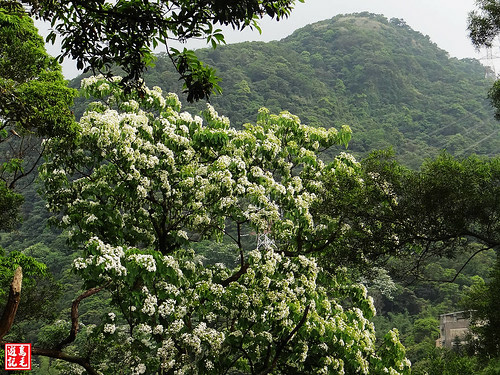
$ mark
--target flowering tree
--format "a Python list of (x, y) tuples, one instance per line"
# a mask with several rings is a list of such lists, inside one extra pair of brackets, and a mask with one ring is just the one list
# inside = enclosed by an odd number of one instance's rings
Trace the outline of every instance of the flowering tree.
[[(256, 124), (246, 124), (243, 130), (236, 130), (209, 105), (202, 118), (183, 112), (175, 94), (164, 95), (158, 87), (125, 96), (116, 77), (113, 82), (94, 77), (83, 81), (82, 86), (87, 93), (104, 100), (92, 104), (80, 121), (80, 134), (71, 148), (64, 139), (52, 139), (45, 145), (53, 155), (40, 169), (49, 208), (60, 215), (59, 224), (70, 229), (72, 242), (83, 247), (83, 255), (73, 263), (89, 291), (107, 289), (112, 295), (112, 309), (89, 337), (101, 350), (93, 350), (88, 366), (107, 374), (130, 368), (130, 373), (252, 373), (324, 373), (407, 374), (410, 366), (395, 332), (389, 332), (382, 347), (376, 349), (373, 324), (368, 321), (374, 314), (374, 307), (363, 286), (350, 282), (341, 269), (334, 275), (324, 272), (309, 253), (328, 244), (328, 231), (336, 228), (339, 220), (325, 216), (314, 218), (309, 209), (323, 189), (322, 177), (340, 172), (355, 175), (358, 165), (350, 155), (343, 153), (327, 165), (316, 156), (318, 152), (334, 144), (345, 144), (350, 138), (349, 128), (327, 130), (303, 125), (297, 117), (285, 112), (275, 116), (262, 108)], [(223, 264), (207, 265), (190, 247), (190, 241), (225, 236), (234, 241), (240, 265), (233, 270)], [(252, 231), (269, 236), (264, 246), (254, 249), (242, 237)], [(57, 347), (63, 348), (75, 339), (78, 328), (78, 315), (73, 313), (71, 335)]]

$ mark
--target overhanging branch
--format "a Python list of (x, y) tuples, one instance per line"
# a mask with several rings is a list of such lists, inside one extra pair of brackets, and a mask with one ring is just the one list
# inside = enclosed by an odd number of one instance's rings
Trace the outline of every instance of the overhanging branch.
[(82, 300), (91, 296), (99, 292), (103, 289), (109, 285), (109, 282), (104, 285), (99, 287), (92, 288), (84, 292), (73, 301), (71, 311), (71, 316), (72, 324), (70, 333), (68, 337), (61, 342), (56, 346), (56, 350), (61, 350), (62, 348), (75, 340), (78, 330), (78, 324), (79, 316), (78, 311), (79, 305)]
[(91, 375), (98, 375), (98, 372), (92, 368), (88, 361), (81, 357), (73, 356), (56, 349), (45, 349), (36, 347), (32, 347), (32, 355), (40, 355), (52, 358), (64, 360), (64, 361), (77, 364), (81, 366)]
[(249, 263), (245, 263), (245, 264), (241, 266), (239, 270), (234, 274), (228, 278), (222, 281), (221, 284), (224, 287), (228, 286), (231, 282), (236, 281), (244, 274), (245, 274), (249, 266)]

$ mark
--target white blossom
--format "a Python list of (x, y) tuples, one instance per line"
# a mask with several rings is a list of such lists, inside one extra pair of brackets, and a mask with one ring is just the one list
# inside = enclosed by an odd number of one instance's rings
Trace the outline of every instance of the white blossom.
[(114, 324), (106, 323), (104, 326), (103, 330), (105, 333), (112, 334), (115, 332), (116, 328), (116, 326)]
[(129, 260), (135, 261), (138, 265), (145, 268), (148, 272), (155, 272), (156, 270), (156, 263), (152, 255), (146, 254), (133, 254), (128, 257), (128, 261)]

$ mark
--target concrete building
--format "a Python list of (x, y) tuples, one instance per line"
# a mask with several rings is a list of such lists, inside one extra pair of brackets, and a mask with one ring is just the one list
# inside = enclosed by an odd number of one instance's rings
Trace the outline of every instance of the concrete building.
[(436, 341), (436, 346), (439, 347), (452, 348), (457, 337), (460, 341), (461, 344), (465, 344), (466, 335), (469, 333), (469, 327), (471, 315), (471, 311), (459, 311), (461, 312), (456, 312), (440, 315), (440, 337)]

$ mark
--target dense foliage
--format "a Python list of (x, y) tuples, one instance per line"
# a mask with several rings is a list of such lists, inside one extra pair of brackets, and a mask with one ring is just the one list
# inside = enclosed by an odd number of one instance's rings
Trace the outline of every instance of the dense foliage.
[(20, 8), (8, 9), (0, 7), (0, 179), (0, 205), (5, 208), (1, 215), (0, 228), (7, 229), (15, 219), (17, 209), (23, 198), (13, 189), (18, 182), (33, 171), (41, 157), (40, 136), (53, 136), (71, 131), (74, 119), (70, 109), (76, 91), (67, 87), (57, 62), (46, 53), (43, 40), (38, 34), (32, 20)]
[[(401, 167), (388, 152), (380, 152), (372, 155), (364, 161), (363, 165), (366, 175), (364, 179), (368, 188), (354, 193), (356, 203), (350, 203), (355, 212), (345, 215), (353, 232), (350, 239), (354, 244), (346, 244), (347, 246), (360, 249), (364, 256), (370, 258), (386, 254), (404, 256), (406, 265), (396, 264), (400, 272), (413, 270), (418, 275), (428, 262), (444, 256), (453, 257), (463, 253), (471, 256), (492, 249), (497, 249), (500, 244), (499, 231), (499, 213), (500, 159), (471, 156), (467, 158), (455, 158), (444, 152), (436, 158), (425, 162), (417, 172)], [(321, 208), (327, 212), (335, 206), (333, 197)]]
[(476, 5), (478, 9), (470, 12), (468, 22), (469, 35), (473, 44), (479, 47), (484, 46), (491, 47), (495, 38), (500, 33), (500, 26), (499, 22), (500, 16), (500, 4), (494, 0), (477, 0)]
[[(477, 9), (469, 13), (468, 25), (469, 35), (472, 42), (477, 48), (484, 47), (489, 48), (493, 47), (495, 38), (500, 34), (500, 5), (498, 1), (494, 0), (477, 0), (476, 3)], [(496, 110), (495, 117), (500, 120), (500, 81), (497, 80), (490, 89), (489, 94), (492, 104)]]
[[(42, 157), (43, 151), (41, 137), (73, 134), (75, 120), (70, 108), (76, 91), (67, 87), (56, 60), (48, 55), (44, 47), (44, 41), (38, 34), (33, 22), (18, 4), (6, 4), (0, 1), (0, 231), (14, 231), (20, 218), (19, 211), (24, 200), (23, 191), (36, 177), (36, 169)], [(39, 262), (41, 257), (32, 257), (23, 246), (15, 246), (7, 253), (0, 247), (0, 303), (6, 312), (9, 305), (17, 312), (17, 318), (15, 331), (20, 332), (24, 323), (28, 321), (33, 324), (55, 315), (55, 311), (51, 310), (46, 301), (56, 299), (59, 291), (45, 265)], [(16, 299), (8, 292), (15, 270), (23, 276), (21, 297)], [(1, 331), (0, 340), (9, 331), (12, 320), (5, 313), (0, 320)]]

